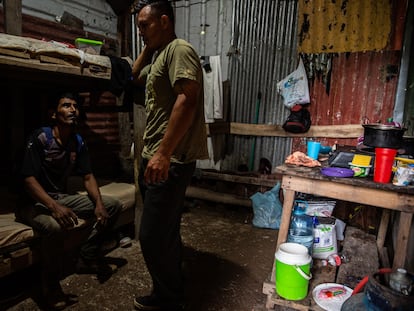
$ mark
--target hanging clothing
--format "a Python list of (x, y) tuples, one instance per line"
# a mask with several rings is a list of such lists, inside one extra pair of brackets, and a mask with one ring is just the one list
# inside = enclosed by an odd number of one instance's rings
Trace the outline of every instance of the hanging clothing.
[(203, 68), (204, 90), (204, 97), (205, 119), (206, 123), (211, 123), (218, 119), (223, 119), (223, 98), (222, 79), (221, 64), (220, 55), (215, 56), (210, 56), (204, 57), (204, 61), (202, 63)]

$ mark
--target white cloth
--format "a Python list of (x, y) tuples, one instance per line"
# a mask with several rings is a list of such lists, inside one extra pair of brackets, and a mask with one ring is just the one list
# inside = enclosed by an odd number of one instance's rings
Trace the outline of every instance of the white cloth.
[(201, 160), (197, 160), (196, 167), (202, 169), (214, 169), (219, 171), (221, 167), (221, 160), (220, 160), (216, 162), (214, 160), (214, 152), (213, 148), (212, 141), (211, 137), (208, 137), (207, 140), (208, 151), (209, 155), (209, 159)]
[(218, 119), (223, 119), (223, 101), (222, 78), (221, 65), (220, 56), (219, 55), (215, 56), (209, 56), (207, 62), (211, 66), (211, 71), (207, 72), (203, 65), (204, 91), (204, 97), (205, 119), (206, 123), (211, 123)]

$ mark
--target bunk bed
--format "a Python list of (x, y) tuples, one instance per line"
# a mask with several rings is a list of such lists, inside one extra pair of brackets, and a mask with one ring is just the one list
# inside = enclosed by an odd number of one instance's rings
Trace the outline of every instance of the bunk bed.
[[(5, 89), (11, 93), (15, 93), (20, 91), (19, 85), (30, 84), (46, 84), (50, 86), (62, 86), (80, 91), (107, 89), (111, 82), (112, 65), (110, 57), (106, 56), (90, 54), (66, 44), (52, 41), (46, 41), (25, 37), (15, 36), (1, 33), (0, 38), (0, 81), (5, 82), (11, 87)], [(15, 221), (14, 210), (19, 194), (13, 194), (6, 191), (0, 191), (1, 202), (0, 209), (0, 278), (31, 266), (39, 260), (37, 240), (39, 240), (32, 228)], [(135, 185), (127, 183), (107, 182), (100, 188), (102, 194), (112, 196), (120, 200), (123, 210), (116, 227), (119, 227), (134, 221), (135, 207)], [(23, 124), (15, 124), (9, 121), (17, 130)], [(9, 104), (3, 100), (1, 104)], [(79, 227), (71, 231), (78, 231)], [(13, 136), (10, 141), (13, 143)]]

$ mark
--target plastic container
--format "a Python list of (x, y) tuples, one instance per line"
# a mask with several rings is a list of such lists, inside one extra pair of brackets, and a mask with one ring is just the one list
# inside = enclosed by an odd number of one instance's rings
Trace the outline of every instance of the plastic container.
[(318, 158), (319, 153), (321, 145), (321, 143), (319, 142), (312, 141), (308, 141), (307, 144), (307, 155), (311, 158), (317, 160)]
[(317, 224), (313, 230), (314, 235), (314, 239), (312, 255), (313, 258), (322, 259), (327, 259), (331, 255), (337, 254), (338, 250), (337, 245), (336, 233), (335, 224)]
[(391, 273), (390, 276), (389, 284), (392, 289), (399, 293), (401, 293), (407, 296), (411, 294), (413, 283), (412, 277), (408, 275), (406, 270), (402, 268), (398, 268), (395, 272)]
[(394, 273), (389, 273), (383, 274), (378, 273), (369, 276), (366, 286), (365, 284), (363, 301), (366, 309), (364, 310), (375, 311), (412, 311), (414, 304), (414, 295), (405, 295), (389, 287), (386, 281), (386, 276), (390, 277)]
[(75, 40), (75, 44), (76, 48), (90, 54), (100, 54), (101, 48), (104, 42), (100, 41), (82, 38), (76, 38)]
[(407, 186), (413, 183), (414, 181), (414, 164), (409, 164), (407, 165), (401, 165), (397, 166), (394, 176), (392, 181), (394, 185), (401, 186)]
[(277, 294), (282, 297), (289, 300), (301, 300), (305, 298), (308, 292), (309, 282), (312, 276), (310, 270), (311, 257), (304, 246), (296, 243), (282, 243), (277, 251), (275, 255), (275, 278), (276, 282), (275, 285)]
[(313, 220), (311, 216), (305, 214), (305, 208), (299, 207), (301, 206), (295, 205), (289, 228), (287, 242), (297, 243), (305, 246), (308, 250), (308, 254), (312, 255), (313, 244), (314, 240), (313, 229)]
[(368, 166), (354, 164), (351, 162), (350, 164), (349, 162), (350, 167), (354, 172), (354, 177), (367, 177), (369, 174), (370, 170), (372, 166), (370, 165), (366, 165)]
[(390, 182), (392, 172), (392, 168), (394, 161), (394, 159), (397, 153), (397, 149), (385, 148), (375, 148), (375, 155), (374, 172), (374, 176), (373, 181), (381, 183), (386, 183)]

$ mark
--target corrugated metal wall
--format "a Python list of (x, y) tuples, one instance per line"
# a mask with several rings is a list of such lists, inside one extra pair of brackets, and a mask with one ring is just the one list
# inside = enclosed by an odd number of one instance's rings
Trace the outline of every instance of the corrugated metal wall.
[(228, 76), (228, 59), (226, 55), (229, 50), (231, 37), (232, 7), (232, 1), (224, 0), (208, 0), (194, 1), (184, 0), (182, 1), (175, 1), (174, 5), (176, 17), (176, 31), (178, 36), (192, 43), (200, 56), (206, 56), (221, 55), (221, 61), (223, 80), (226, 80)]
[[(296, 51), (297, 43), (297, 1), (251, 0), (228, 1), (224, 0), (213, 0), (209, 1), (175, 1), (177, 21), (177, 35), (186, 39), (194, 45), (200, 55), (221, 55), (223, 76), (230, 81), (231, 93), (230, 115), (229, 120), (236, 122), (253, 123), (256, 118), (256, 106), (260, 106), (258, 110), (258, 123), (265, 123), (278, 124), (282, 123), (288, 112), (276, 90), (276, 83), (285, 76), (297, 66), (298, 56)], [(221, 168), (234, 170), (241, 164), (248, 164), (250, 157), (254, 156), (255, 169), (257, 169), (260, 157), (266, 157), (274, 164), (280, 163), (290, 151), (291, 140), (286, 138), (250, 137), (234, 136), (230, 138), (231, 152), (225, 159)], [(256, 139), (255, 148), (252, 154), (254, 139)], [(262, 95), (259, 103), (258, 97), (258, 93)]]
[[(284, 107), (281, 96), (277, 92), (277, 82), (294, 70), (298, 63), (298, 56), (296, 51), (297, 41), (297, 1), (273, 1), (269, 0), (257, 1), (242, 0), (234, 2), (233, 41), (230, 58), (231, 102), (231, 118), (232, 122), (255, 123), (256, 117), (259, 124), (282, 124), (289, 111)], [(286, 138), (268, 137), (234, 137), (234, 151), (232, 156), (227, 157), (223, 167), (234, 170), (238, 165), (250, 163), (254, 159), (253, 169), (257, 170), (260, 157), (268, 158), (275, 165), (282, 163), (290, 151), (291, 145), (291, 140)]]
[[(277, 82), (294, 70), (298, 64), (299, 13), (298, 0), (267, 0), (191, 1), (175, 1), (177, 8), (177, 21), (184, 21), (177, 26), (177, 35), (188, 39), (203, 54), (204, 42), (210, 42), (207, 47), (217, 51), (228, 64), (228, 76), (231, 86), (230, 122), (254, 123), (258, 112), (257, 119), (259, 124), (282, 124), (289, 113), (276, 89)], [(327, 54), (302, 54), (308, 67), (327, 60), (330, 67), (313, 72), (310, 81), (311, 103), (310, 107), (313, 125), (359, 124), (366, 118), (372, 122), (383, 121), (392, 116), (400, 66), (400, 53), (407, 1), (391, 1), (391, 27), (387, 50), (349, 53)], [(257, 170), (260, 157), (265, 157), (271, 160), (273, 165), (279, 165), (292, 150), (304, 150), (305, 139), (294, 139), (267, 137), (245, 137), (237, 136), (231, 138), (232, 151), (223, 162), (222, 169), (235, 169), (241, 164), (247, 164), (254, 155), (254, 169)], [(229, 9), (229, 3), (232, 3), (232, 18), (231, 29), (226, 16), (226, 23), (221, 23), (223, 15), (219, 7)], [(206, 33), (221, 34), (214, 37), (215, 41), (200, 37), (200, 26), (205, 24), (209, 25)], [(324, 140), (324, 143), (357, 144), (354, 139)], [(354, 13), (363, 16), (371, 16), (370, 6), (362, 6)], [(353, 18), (352, 12), (346, 12), (352, 21), (355, 29), (358, 19), (363, 27), (367, 26), (367, 20)], [(335, 20), (334, 9), (323, 13), (326, 20)], [(318, 27), (320, 37), (328, 36), (331, 29)], [(388, 14), (390, 6), (386, 6), (387, 10), (384, 14)], [(204, 4), (208, 9), (201, 9)], [(260, 92), (261, 100), (257, 100)], [(256, 140), (253, 154), (254, 139)]]
[(85, 31), (90, 32), (114, 39), (117, 39), (117, 17), (108, 3), (104, 0), (85, 0), (81, 1), (71, 0), (22, 0), (22, 13), (32, 16), (41, 18), (48, 21), (60, 21), (65, 12), (70, 14), (83, 21), (84, 29)]

